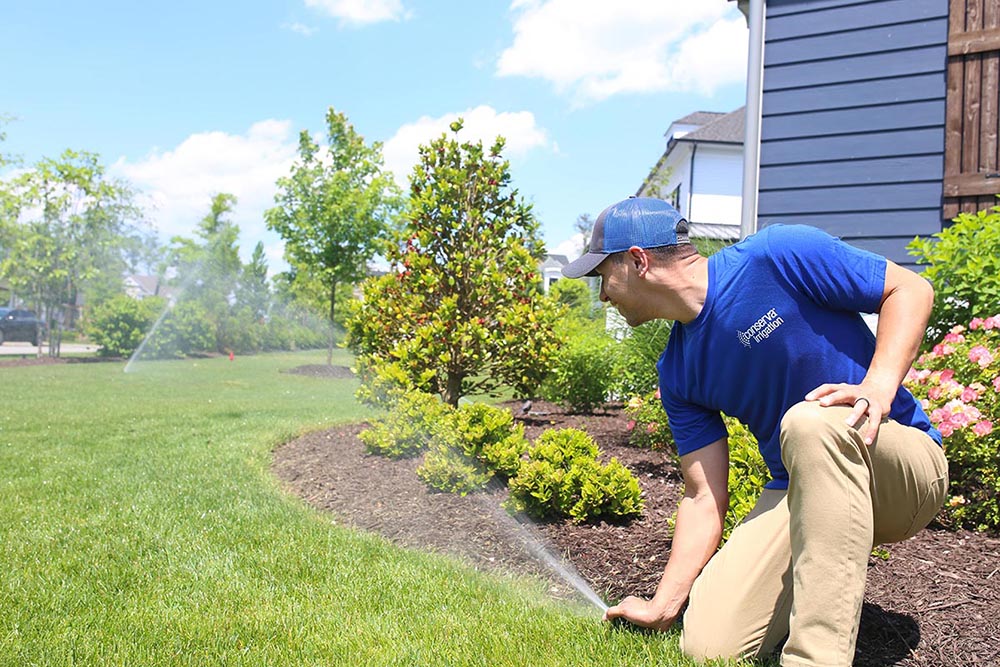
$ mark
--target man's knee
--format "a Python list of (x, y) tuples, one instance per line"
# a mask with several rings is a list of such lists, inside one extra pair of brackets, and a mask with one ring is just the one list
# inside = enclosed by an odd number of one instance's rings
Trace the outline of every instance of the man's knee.
[(847, 407), (823, 407), (817, 402), (802, 401), (788, 409), (782, 419), (780, 426), (781, 456), (786, 467), (791, 469), (799, 458), (828, 457), (830, 452), (823, 453), (826, 448), (842, 451), (853, 449), (848, 443), (850, 429), (844, 421), (851, 412)]
[(727, 659), (743, 657), (749, 653), (755, 653), (755, 647), (745, 638), (740, 638), (738, 633), (745, 628), (739, 628), (716, 613), (700, 613), (697, 609), (693, 612), (690, 607), (685, 614), (680, 640), (680, 647), (683, 653), (689, 657), (700, 660), (719, 658)]

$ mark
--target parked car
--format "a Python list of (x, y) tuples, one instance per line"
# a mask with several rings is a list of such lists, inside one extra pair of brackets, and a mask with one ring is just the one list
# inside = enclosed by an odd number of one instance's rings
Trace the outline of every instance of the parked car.
[(45, 323), (38, 319), (34, 312), (29, 310), (12, 309), (2, 308), (0, 312), (0, 344), (6, 341), (27, 341), (37, 346), (40, 339), (44, 339), (46, 334)]

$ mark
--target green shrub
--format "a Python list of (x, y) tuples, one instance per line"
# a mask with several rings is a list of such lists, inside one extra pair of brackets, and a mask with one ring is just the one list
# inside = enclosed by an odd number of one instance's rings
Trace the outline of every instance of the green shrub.
[(723, 416), (728, 432), (729, 454), (729, 474), (728, 478), (729, 508), (725, 520), (723, 540), (727, 540), (732, 531), (754, 507), (766, 482), (770, 479), (770, 474), (760, 453), (757, 440), (745, 425), (732, 417)]
[[(725, 518), (723, 540), (727, 540), (732, 531), (753, 508), (770, 474), (760, 453), (757, 441), (747, 427), (734, 418), (724, 415), (724, 421), (728, 431), (729, 465), (728, 483), (729, 507)], [(630, 418), (630, 443), (643, 448), (660, 449), (670, 444), (670, 451), (677, 457), (666, 414), (659, 399), (659, 390), (644, 397), (636, 396), (629, 400), (625, 409)]]
[(110, 356), (129, 357), (134, 353), (150, 330), (158, 314), (165, 306), (163, 299), (157, 298), (138, 300), (125, 295), (119, 295), (96, 306), (91, 313), (88, 325), (88, 332), (94, 342), (99, 348), (99, 356)]
[(597, 460), (598, 448), (588, 434), (575, 429), (561, 429), (545, 431), (528, 451), (528, 460), (522, 462), (516, 476), (509, 481), (510, 501), (513, 508), (538, 518), (555, 517), (569, 517), (578, 522), (599, 518), (623, 518), (641, 514), (643, 503), (638, 483), (633, 474), (615, 459), (603, 465)]
[(934, 285), (936, 295), (928, 326), (928, 343), (935, 344), (955, 325), (965, 325), (974, 317), (985, 317), (1000, 312), (1000, 206), (995, 206), (975, 214), (961, 213), (951, 226), (929, 238), (915, 238), (907, 247), (920, 264), (927, 265), (922, 274)]
[(381, 361), (370, 357), (357, 357), (356, 362), (356, 372), (362, 383), (354, 395), (360, 402), (373, 408), (390, 410), (398, 401), (400, 396), (412, 389), (409, 376), (403, 368), (397, 363)]
[(611, 393), (621, 398), (648, 394), (658, 386), (658, 378), (656, 364), (667, 345), (673, 322), (664, 320), (654, 320), (630, 329), (615, 350), (610, 388)]
[(378, 454), (392, 458), (405, 458), (417, 455), (426, 449), (431, 441), (447, 426), (447, 418), (452, 409), (436, 396), (416, 391), (407, 391), (400, 395), (397, 401), (384, 418), (376, 421), (359, 436), (369, 453)]
[(456, 493), (463, 495), (483, 488), (493, 477), (494, 473), (477, 460), (463, 454), (457, 447), (457, 443), (449, 442), (447, 437), (435, 439), (416, 472), (417, 476), (430, 487), (442, 491)]
[(547, 400), (557, 403), (577, 412), (591, 412), (596, 408), (606, 404), (612, 383), (613, 359), (616, 342), (609, 337), (603, 335), (599, 337), (584, 337), (576, 338), (556, 354), (554, 367), (542, 385), (541, 394)]
[(430, 486), (440, 490), (464, 493), (483, 488), (496, 473), (505, 480), (516, 473), (528, 446), (523, 426), (515, 423), (510, 411), (480, 403), (462, 405), (450, 414), (445, 428), (440, 429), (417, 472), (418, 476)]
[(159, 358), (182, 357), (197, 353), (214, 352), (216, 348), (216, 341), (214, 328), (203, 306), (195, 301), (180, 302), (166, 313), (156, 330), (151, 333), (142, 354), (143, 358)]
[(985, 318), (973, 318), (967, 329), (959, 324), (946, 334), (941, 342), (919, 357), (903, 383), (922, 403), (933, 425), (941, 431), (949, 463), (950, 497), (939, 517), (947, 524), (981, 530), (1000, 530), (1000, 431), (994, 430), (1000, 410), (1000, 314)]

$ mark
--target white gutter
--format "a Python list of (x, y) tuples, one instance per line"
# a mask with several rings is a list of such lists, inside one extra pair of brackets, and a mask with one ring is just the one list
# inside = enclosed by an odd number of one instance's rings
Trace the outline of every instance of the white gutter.
[(757, 231), (757, 219), (760, 136), (762, 101), (763, 60), (765, 15), (765, 0), (749, 0), (749, 13), (747, 18), (749, 30), (749, 49), (748, 53), (743, 170), (741, 223), (740, 239), (743, 239)]

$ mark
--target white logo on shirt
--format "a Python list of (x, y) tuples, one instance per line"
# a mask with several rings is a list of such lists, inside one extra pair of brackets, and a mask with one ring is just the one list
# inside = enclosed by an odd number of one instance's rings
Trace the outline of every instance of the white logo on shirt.
[(780, 326), (785, 322), (777, 313), (773, 307), (762, 316), (747, 329), (738, 331), (738, 337), (741, 344), (748, 348), (751, 348), (751, 341), (758, 343), (767, 338)]

